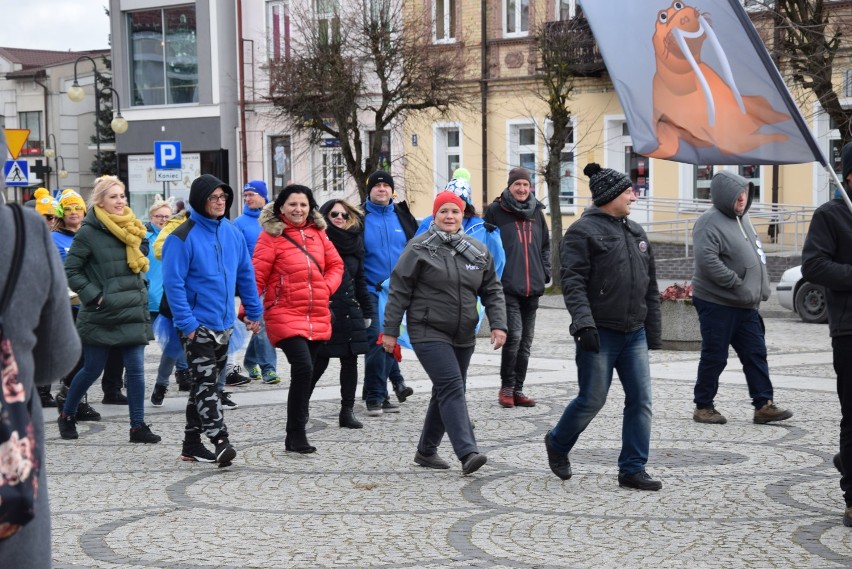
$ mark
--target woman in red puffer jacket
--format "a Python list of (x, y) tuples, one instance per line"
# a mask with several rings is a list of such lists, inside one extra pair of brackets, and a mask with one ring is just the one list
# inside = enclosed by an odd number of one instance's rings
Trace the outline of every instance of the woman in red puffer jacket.
[(258, 238), (253, 257), (257, 285), (264, 304), (264, 318), (269, 342), (283, 350), (291, 367), (291, 382), (288, 396), (285, 449), (300, 453), (312, 453), (317, 449), (308, 443), (305, 430), (308, 417), (314, 359), (319, 345), (330, 338), (332, 330), (329, 300), (340, 284), (344, 270), (341, 258), (324, 231), (326, 224), (319, 212), (311, 190), (302, 185), (287, 185), (273, 202), (264, 207), (259, 218), (263, 231)]

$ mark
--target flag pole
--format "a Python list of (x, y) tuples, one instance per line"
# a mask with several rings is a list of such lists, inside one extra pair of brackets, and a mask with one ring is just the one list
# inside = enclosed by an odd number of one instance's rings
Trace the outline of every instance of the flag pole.
[(840, 195), (852, 213), (852, 202), (840, 179), (834, 169), (825, 164), (823, 164), (826, 170), (834, 181), (840, 191)]

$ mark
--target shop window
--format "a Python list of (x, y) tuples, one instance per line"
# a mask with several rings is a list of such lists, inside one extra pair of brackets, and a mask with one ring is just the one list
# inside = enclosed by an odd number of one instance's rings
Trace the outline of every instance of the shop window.
[(646, 198), (650, 196), (649, 177), (649, 159), (646, 157), (634, 152), (632, 146), (625, 146), (625, 162), (629, 176), (633, 184), (633, 189), (634, 193), (638, 199)]
[(270, 139), (271, 164), (273, 172), (272, 181), (272, 192), (269, 196), (270, 202), (288, 184), (292, 182), (292, 157), (291, 136), (275, 136)]

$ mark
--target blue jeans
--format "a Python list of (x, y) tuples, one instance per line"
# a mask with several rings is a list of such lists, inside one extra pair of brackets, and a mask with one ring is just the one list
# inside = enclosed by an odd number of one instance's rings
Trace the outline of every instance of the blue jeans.
[(729, 345), (733, 347), (742, 364), (752, 403), (756, 409), (763, 407), (768, 401), (773, 399), (773, 388), (769, 375), (765, 337), (765, 327), (757, 309), (729, 307), (693, 297), (693, 303), (698, 313), (702, 342), (701, 352), (694, 392), (694, 401), (699, 408), (712, 407), (718, 390), (720, 376), (727, 364)]
[(181, 351), (176, 358), (168, 356), (165, 352), (161, 354), (161, 358), (159, 363), (157, 375), (155, 383), (158, 385), (168, 386), (170, 376), (174, 370), (182, 371), (188, 369), (185, 354)]
[(535, 323), (539, 300), (539, 296), (524, 297), (505, 293), (505, 299), (508, 329), (506, 341), (502, 349), (500, 374), (502, 387), (510, 387), (517, 391), (522, 391), (527, 371), (531, 346), (534, 336)]
[[(97, 381), (104, 370), (109, 352), (114, 347), (95, 345), (83, 344), (83, 368), (73, 377), (63, 409), (65, 415), (75, 415), (79, 404), (88, 389)], [(144, 372), (144, 345), (116, 347), (122, 352), (127, 388), (127, 395), (131, 428), (139, 427), (144, 421), (144, 401), (145, 397)]]
[(268, 339), (265, 326), (262, 318), (260, 321), (260, 330), (258, 334), (252, 336), (249, 342), (244, 358), (244, 365), (247, 370), (256, 365), (261, 368), (261, 373), (268, 371), (276, 372), (277, 356), (275, 347), (271, 345)]
[(389, 398), (387, 383), (395, 359), (380, 346), (375, 344), (379, 335), (378, 299), (376, 295), (370, 294), (374, 317), (367, 331), (367, 337), (369, 348), (365, 358), (365, 367), (364, 388), (367, 403), (371, 405), (380, 405)]
[(615, 369), (625, 393), (622, 429), (622, 447), (618, 462), (620, 473), (631, 474), (644, 470), (649, 454), (652, 408), (652, 392), (646, 335), (644, 328), (633, 332), (624, 333), (598, 327), (600, 339), (600, 351), (596, 353), (584, 350), (575, 339), (579, 389), (578, 395), (565, 409), (559, 421), (550, 433), (553, 448), (560, 452), (570, 452), (581, 434), (605, 404)]

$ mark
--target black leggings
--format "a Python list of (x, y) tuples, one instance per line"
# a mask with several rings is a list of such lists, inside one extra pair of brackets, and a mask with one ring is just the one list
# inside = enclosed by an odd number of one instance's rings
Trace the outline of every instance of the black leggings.
[(291, 369), (290, 386), (288, 395), (286, 429), (288, 434), (296, 433), (304, 434), (309, 412), (309, 402), (313, 386), (313, 376), (314, 362), (320, 343), (301, 337), (293, 337), (279, 341), (277, 345), (285, 354)]
[[(358, 380), (357, 355), (351, 355), (340, 358), (340, 383), (341, 407), (354, 408), (355, 396)], [(330, 358), (323, 356), (317, 356), (314, 364), (311, 390), (311, 394), (315, 386), (327, 368)]]

